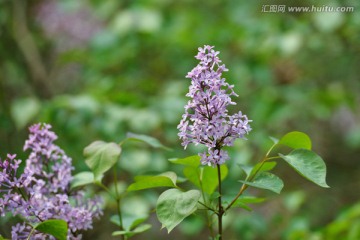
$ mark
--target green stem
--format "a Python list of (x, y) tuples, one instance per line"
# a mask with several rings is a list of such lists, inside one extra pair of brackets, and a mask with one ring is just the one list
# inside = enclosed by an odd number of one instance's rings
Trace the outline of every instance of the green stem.
[[(121, 195), (119, 194), (117, 180), (117, 171), (115, 166), (114, 169), (114, 181), (115, 189), (116, 199), (117, 209), (117, 213), (119, 217), (120, 225), (120, 231), (124, 230), (123, 225), (121, 210)], [(127, 239), (125, 235), (121, 235), (122, 240), (126, 240)]]
[(218, 228), (219, 240), (222, 240), (222, 219), (224, 212), (224, 210), (222, 204), (222, 197), (221, 180), (221, 173), (220, 166), (218, 163), (217, 167), (218, 179), (218, 190), (219, 194), (218, 201), (218, 214), (217, 212), (218, 220)]
[(215, 213), (216, 214), (218, 214), (218, 212), (214, 209), (208, 206), (204, 203), (200, 201), (197, 202), (206, 208), (206, 209)]
[(32, 228), (32, 229), (28, 236), (26, 240), (30, 240), (30, 238), (33, 234), (35, 230), (35, 227), (31, 226)]
[(118, 143), (119, 146), (121, 147), (128, 139), (127, 138)]
[(231, 207), (235, 202), (242, 194), (246, 189), (247, 189), (248, 185), (243, 184), (238, 193), (236, 196), (229, 205), (225, 208), (225, 213), (228, 209), (232, 208)]
[(276, 142), (275, 144), (273, 144), (266, 154), (265, 157), (266, 159), (268, 157), (271, 151), (272, 151), (274, 147), (278, 145)]
[(267, 160), (280, 159), (282, 157), (278, 156), (276, 156), (267, 158), (265, 159)]
[[(202, 182), (202, 178), (199, 176), (198, 175), (200, 184), (201, 192), (202, 196), (204, 203), (203, 203), (199, 201), (199, 203), (205, 207), (207, 211), (206, 210), (206, 215), (207, 223), (210, 233), (211, 237), (214, 238), (214, 233), (212, 225), (211, 216), (209, 214), (208, 210), (212, 211), (212, 212), (216, 213), (216, 210), (212, 209), (212, 208), (207, 206), (207, 203), (205, 195), (203, 188)], [(199, 173), (202, 174), (202, 172)], [(201, 168), (200, 170), (202, 170)]]
[(99, 182), (95, 182), (94, 184), (100, 187), (104, 190), (115, 200), (117, 199), (115, 195), (110, 191), (110, 189), (106, 187), (106, 186)]
[[(99, 182), (95, 183), (97, 185), (103, 189), (116, 201), (117, 209), (117, 213), (119, 217), (120, 223), (120, 231), (124, 230), (123, 227), (122, 217), (121, 212), (121, 207), (120, 209), (121, 203), (121, 196), (119, 195), (117, 181), (117, 175), (116, 170), (114, 167), (114, 171), (115, 189), (115, 195), (111, 192), (109, 188), (106, 187), (106, 186)], [(121, 239), (124, 240), (128, 239), (125, 237), (127, 236), (122, 235), (121, 234)]]
[[(278, 156), (272, 157), (268, 157), (272, 150), (277, 144), (274, 144), (268, 151), (263, 159), (262, 159), (260, 167), (255, 172), (252, 176), (249, 177), (248, 181), (252, 181), (260, 170), (261, 170), (262, 167), (267, 160), (279, 158)], [(248, 185), (244, 184), (243, 184), (240, 189), (238, 193), (235, 197), (225, 209), (224, 211), (226, 212), (227, 210), (231, 208), (231, 207), (236, 201), (243, 193), (248, 187)]]

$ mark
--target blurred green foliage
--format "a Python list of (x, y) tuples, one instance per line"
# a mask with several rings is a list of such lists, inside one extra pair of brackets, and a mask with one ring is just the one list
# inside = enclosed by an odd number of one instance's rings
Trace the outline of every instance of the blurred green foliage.
[[(359, 186), (360, 120), (360, 71), (359, 36), (360, 21), (359, 2), (350, 0), (236, 1), (209, 0), (205, 1), (145, 0), (132, 1), (68, 0), (0, 0), (0, 144), (2, 157), (8, 152), (15, 152), (23, 158), (21, 146), (26, 138), (27, 128), (31, 123), (42, 121), (52, 124), (59, 137), (58, 143), (74, 160), (76, 171), (87, 170), (81, 150), (91, 142), (98, 139), (119, 142), (129, 132), (151, 135), (172, 148), (172, 152), (151, 149), (141, 144), (130, 145), (124, 153), (119, 166), (124, 170), (120, 180), (130, 182), (136, 174), (163, 172), (169, 168), (167, 158), (188, 156), (197, 152), (197, 148), (191, 148), (185, 152), (178, 141), (176, 128), (187, 100), (185, 96), (189, 83), (184, 77), (196, 64), (195, 55), (198, 47), (208, 44), (215, 45), (229, 71), (225, 76), (239, 95), (233, 110), (243, 110), (253, 121), (253, 129), (247, 142), (238, 142), (230, 153), (229, 172), (226, 188), (236, 193), (239, 186), (235, 184), (241, 174), (237, 164), (257, 161), (271, 142), (267, 136), (277, 137), (290, 130), (298, 130), (308, 133), (314, 141), (313, 146), (327, 163), (329, 190), (323, 190), (301, 180), (285, 167), (277, 172), (287, 183), (284, 190), (289, 192), (289, 198), (271, 196), (269, 201), (249, 214), (242, 211), (227, 217), (228, 239), (281, 239), (303, 239), (301, 234), (321, 229), (327, 234), (337, 234), (336, 225), (343, 233), (344, 239), (357, 239), (359, 225), (336, 216), (336, 211), (360, 201), (358, 191)], [(263, 4), (283, 4), (297, 6), (326, 5), (355, 6), (353, 13), (261, 13)], [(182, 228), (171, 233), (171, 239), (198, 239), (206, 236), (205, 226), (195, 217), (185, 221)], [(165, 232), (154, 226), (146, 239), (168, 238)], [(150, 210), (156, 198), (150, 193), (144, 196), (131, 196), (146, 203)], [(90, 233), (99, 239), (106, 239), (107, 224)], [(9, 226), (3, 218), (1, 224), (0, 233)]]

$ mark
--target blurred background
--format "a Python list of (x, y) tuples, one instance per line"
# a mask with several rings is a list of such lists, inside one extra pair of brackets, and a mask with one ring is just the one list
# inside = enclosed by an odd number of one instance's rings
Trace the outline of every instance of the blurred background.
[[(214, 45), (229, 70), (224, 75), (228, 82), (235, 85), (235, 92), (239, 94), (231, 111), (243, 111), (254, 122), (247, 141), (238, 141), (231, 151), (230, 172), (225, 184), (225, 190), (230, 196), (238, 191), (243, 174), (237, 164), (255, 164), (272, 144), (268, 136), (279, 137), (290, 131), (296, 130), (306, 132), (313, 139), (313, 148), (326, 162), (328, 170), (327, 182), (332, 188), (322, 189), (300, 177), (282, 161), (274, 171), (285, 181), (284, 191), (278, 196), (270, 192), (250, 190), (249, 194), (268, 198), (262, 205), (253, 206), (254, 211), (236, 210), (226, 216), (224, 239), (360, 239), (360, 78), (360, 5), (358, 1), (340, 0), (268, 0), (264, 1), (212, 0), (201, 1), (151, 0), (76, 0), (0, 0), (0, 154), (3, 158), (8, 153), (16, 153), (24, 161), (28, 155), (22, 149), (29, 125), (38, 122), (49, 122), (59, 137), (57, 142), (73, 160), (77, 172), (87, 169), (82, 154), (83, 148), (96, 139), (120, 142), (129, 131), (156, 137), (173, 151), (154, 150), (145, 145), (126, 145), (119, 163), (120, 181), (125, 187), (132, 182), (135, 175), (157, 173), (171, 169), (181, 175), (181, 170), (169, 164), (167, 158), (188, 156), (199, 151), (194, 147), (184, 152), (177, 136), (177, 127), (187, 100), (186, 95), (190, 81), (184, 77), (197, 63), (195, 57), (198, 46)], [(156, 219), (154, 212), (148, 221), (153, 225), (151, 230), (133, 239), (208, 239), (208, 232), (200, 216), (190, 217), (168, 235)], [(355, 11), (345, 13), (335, 12), (291, 13), (287, 11), (274, 13), (262, 12), (264, 5), (309, 6), (353, 6)], [(151, 212), (161, 190), (128, 194), (125, 201), (126, 209)], [(115, 205), (109, 202), (104, 217), (94, 224), (95, 228), (84, 235), (84, 239), (109, 239), (116, 226), (109, 223), (108, 217), (115, 213)], [(3, 217), (0, 221), (0, 235), (9, 236), (9, 227), (15, 222)]]

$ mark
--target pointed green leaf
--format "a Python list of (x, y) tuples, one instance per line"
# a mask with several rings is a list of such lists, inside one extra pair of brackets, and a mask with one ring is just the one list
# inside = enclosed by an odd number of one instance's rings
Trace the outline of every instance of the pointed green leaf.
[(258, 173), (258, 174), (262, 172), (269, 171), (270, 171), (275, 167), (277, 163), (272, 161), (271, 163), (271, 161), (269, 162), (259, 163), (255, 165), (251, 171), (250, 175), (247, 176), (249, 177), (253, 175), (253, 174)]
[(94, 181), (94, 174), (92, 172), (84, 171), (85, 172), (80, 172), (73, 176), (72, 180), (71, 181), (71, 189), (93, 183)]
[(177, 189), (169, 189), (161, 194), (157, 202), (156, 210), (157, 216), (162, 225), (167, 228), (168, 232), (169, 232), (180, 223), (188, 216), (192, 214), (197, 209), (197, 205), (199, 198), (200, 200), (201, 195), (200, 191), (196, 190), (192, 190), (185, 192), (183, 192)]
[(201, 157), (197, 155), (193, 155), (188, 157), (179, 159), (177, 158), (173, 159), (169, 159), (170, 162), (177, 164), (188, 166), (196, 167), (200, 165), (200, 159)]
[(266, 198), (261, 198), (250, 196), (242, 196), (238, 198), (237, 201), (239, 201), (243, 203), (249, 204), (254, 203), (260, 203), (266, 200), (264, 199)]
[(146, 231), (150, 229), (151, 227), (151, 225), (149, 224), (143, 224), (141, 225), (140, 225), (133, 230), (131, 231), (116, 231), (112, 233), (112, 236), (116, 236), (125, 235), (130, 238), (131, 237), (135, 235)]
[(295, 131), (293, 132), (288, 133), (282, 137), (278, 143), (279, 144), (285, 145), (294, 149), (298, 149), (301, 148), (311, 150), (311, 146), (312, 146), (311, 140), (309, 137), (309, 136), (302, 132)]
[[(168, 177), (174, 184), (175, 186), (177, 181), (177, 176), (175, 172), (169, 171), (162, 173), (155, 176), (160, 176)], [(136, 182), (140, 181), (144, 181), (150, 178), (155, 177), (151, 175), (138, 175), (140, 176), (135, 176), (135, 180)]]
[(233, 207), (239, 207), (244, 209), (250, 212), (252, 211), (252, 208), (250, 207), (246, 204), (240, 201), (238, 200), (240, 199), (237, 199), (232, 206)]
[(166, 172), (156, 176), (137, 176), (135, 179), (135, 183), (131, 184), (128, 188), (127, 191), (134, 191), (147, 189), (151, 188), (162, 187), (176, 187), (176, 181), (177, 177), (175, 173), (173, 172)]
[[(212, 167), (204, 167), (202, 177), (200, 174), (200, 179), (202, 182), (204, 192), (208, 194), (212, 194), (215, 190), (218, 185), (218, 182), (217, 169)], [(226, 178), (228, 174), (228, 170), (227, 165), (224, 164), (220, 166), (221, 177), (221, 181), (225, 179)]]
[(146, 143), (151, 146), (155, 148), (161, 148), (165, 150), (171, 150), (171, 149), (165, 146), (158, 140), (157, 139), (150, 136), (138, 134), (135, 134), (130, 132), (128, 133), (127, 134), (127, 140), (140, 141)]
[(280, 178), (273, 174), (268, 172), (261, 172), (260, 174), (256, 176), (254, 180), (250, 182), (241, 180), (239, 181), (249, 186), (255, 187), (257, 188), (266, 189), (274, 192), (279, 194), (281, 191), (284, 185), (282, 180)]
[[(217, 168), (215, 168), (207, 166), (203, 166), (196, 168), (190, 167), (186, 167), (184, 170), (184, 174), (186, 178), (198, 187), (203, 189), (208, 195), (212, 194), (218, 185), (218, 183)], [(220, 168), (221, 176), (221, 180), (225, 179), (228, 173), (228, 169), (226, 165), (222, 164)]]
[(108, 143), (101, 141), (96, 141), (87, 146), (84, 150), (85, 162), (92, 171), (94, 175), (95, 180), (100, 181), (103, 174), (111, 168), (119, 159), (121, 153), (121, 149), (119, 145), (115, 143), (111, 142), (112, 143)]
[(210, 200), (217, 199), (221, 196), (219, 192), (215, 191), (217, 192), (213, 192), (210, 196), (209, 198)]
[(256, 203), (260, 203), (264, 201), (266, 199), (264, 198), (259, 198), (251, 196), (242, 196), (237, 199), (233, 205), (235, 207), (240, 207), (246, 210), (251, 211), (253, 209), (246, 204)]
[(198, 187), (200, 188), (201, 187), (200, 178), (200, 170), (199, 168), (189, 167), (185, 167), (183, 171), (184, 174), (187, 179)]
[[(148, 219), (148, 216), (146, 215), (139, 216), (126, 214), (122, 214), (122, 221), (123, 225), (122, 226), (126, 231), (130, 231), (132, 230), (140, 224), (144, 222), (144, 221)], [(118, 215), (114, 215), (110, 217), (110, 221), (116, 225), (120, 227), (121, 225), (120, 219)]]
[[(148, 216), (145, 217), (139, 218), (138, 218), (134, 220), (131, 224), (129, 228), (130, 230), (134, 230), (135, 232), (136, 227), (137, 227), (146, 220), (148, 219)], [(151, 225), (150, 226), (151, 228)]]
[(66, 240), (67, 238), (67, 233), (68, 229), (67, 222), (63, 220), (59, 219), (51, 219), (40, 223), (34, 227), (37, 230), (43, 233), (49, 234), (55, 237), (56, 239), (61, 240)]
[(279, 139), (272, 137), (269, 138), (273, 141), (274, 144), (278, 144), (279, 140)]
[(154, 177), (150, 177), (138, 182), (136, 182), (132, 184), (128, 187), (127, 191), (135, 191), (147, 189), (151, 188), (164, 187), (175, 187), (174, 183), (168, 177), (162, 176), (152, 176)]
[(248, 211), (252, 211), (252, 208), (247, 205), (249, 204), (256, 203), (260, 203), (266, 200), (264, 199), (266, 198), (261, 198), (250, 196), (242, 196), (237, 199), (231, 207), (239, 207), (244, 209)]
[(110, 218), (110, 222), (111, 222), (118, 226), (122, 226), (121, 225), (120, 219), (118, 215), (112, 215)]
[(112, 234), (112, 236), (118, 236), (130, 234), (130, 231), (114, 231)]
[(262, 163), (259, 163), (252, 167), (247, 165), (239, 164), (238, 164), (245, 173), (246, 173), (247, 179), (249, 178), (256, 173), (264, 172), (265, 171), (269, 171), (273, 169), (276, 165), (278, 163), (274, 162), (266, 162)]
[(142, 233), (142, 232), (146, 231), (151, 228), (151, 225), (149, 224), (142, 224), (136, 227), (136, 228), (132, 230), (132, 232), (138, 234), (138, 233)]
[(313, 152), (309, 150), (305, 149), (294, 149), (290, 154), (286, 155), (278, 154), (283, 159), (301, 175), (307, 179), (320, 186), (325, 188), (329, 187), (326, 182), (326, 166), (324, 162), (320, 156)]
[(178, 176), (177, 180), (175, 181), (178, 183), (183, 183), (187, 181), (189, 181), (184, 177)]
[(247, 177), (249, 177), (253, 168), (252, 166), (241, 164), (237, 164), (245, 173)]

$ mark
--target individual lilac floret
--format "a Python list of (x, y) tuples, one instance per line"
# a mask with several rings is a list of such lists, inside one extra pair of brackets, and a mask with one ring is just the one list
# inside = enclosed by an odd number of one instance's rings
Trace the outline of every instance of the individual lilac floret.
[(200, 154), (202, 164), (212, 166), (223, 164), (229, 157), (227, 152), (221, 149), (225, 146), (232, 146), (236, 138), (243, 138), (251, 129), (248, 118), (240, 112), (233, 115), (228, 114), (227, 106), (237, 104), (231, 100), (231, 96), (238, 96), (233, 90), (234, 85), (229, 85), (221, 76), (223, 72), (228, 70), (218, 57), (219, 52), (214, 50), (212, 46), (205, 45), (204, 48), (199, 48), (198, 54), (194, 57), (201, 61), (186, 77), (191, 79), (191, 84), (188, 92), (186, 96), (191, 98), (185, 108), (185, 114), (183, 114), (182, 119), (178, 127), (179, 131), (178, 135), (182, 141), (182, 145), (186, 148), (189, 143), (202, 144), (208, 148), (208, 151)]
[[(68, 240), (74, 240), (81, 239), (81, 235), (78, 231), (92, 229), (92, 223), (94, 218), (99, 218), (102, 213), (101, 207), (102, 203), (101, 198), (87, 199), (84, 196), (84, 192), (70, 190), (70, 185), (72, 165), (72, 161), (61, 148), (53, 143), (58, 137), (50, 130), (52, 126), (45, 124), (37, 124), (30, 127), (30, 132), (29, 139), (25, 142), (24, 150), (31, 150), (29, 157), (26, 161), (26, 165), (23, 173), (17, 178), (17, 170), (22, 160), (15, 160), (16, 155), (8, 155), (4, 161), (0, 161), (0, 216), (10, 211), (14, 216), (18, 215), (28, 223), (35, 224), (50, 219), (62, 219), (66, 221), (68, 225)], [(30, 238), (28, 234), (32, 231), (28, 224), (23, 223), (12, 227), (12, 240), (29, 239), (56, 239), (48, 235), (34, 230)]]

